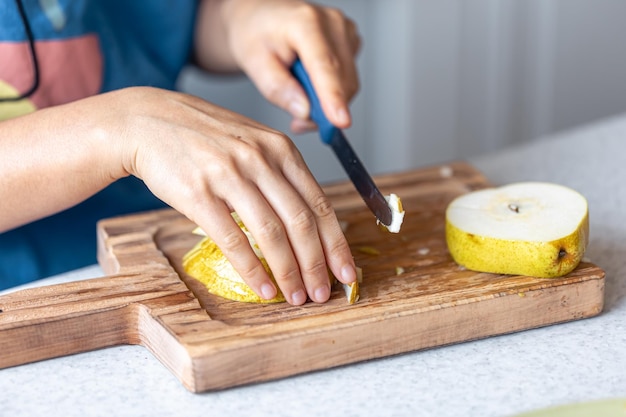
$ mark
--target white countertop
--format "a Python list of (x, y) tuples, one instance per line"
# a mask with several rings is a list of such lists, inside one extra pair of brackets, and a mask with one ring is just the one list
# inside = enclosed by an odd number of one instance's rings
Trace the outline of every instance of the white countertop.
[[(137, 346), (122, 346), (0, 370), (0, 416), (213, 416), (416, 416), (507, 416), (547, 406), (626, 396), (626, 163), (626, 120), (624, 116), (529, 144), (471, 160), (495, 184), (527, 180), (558, 182), (576, 189), (586, 196), (590, 205), (591, 239), (587, 257), (607, 271), (605, 311), (597, 317), (528, 331), (391, 357), (213, 393), (192, 394), (144, 348)], [(100, 276), (102, 270), (95, 266), (42, 281), (39, 285)]]

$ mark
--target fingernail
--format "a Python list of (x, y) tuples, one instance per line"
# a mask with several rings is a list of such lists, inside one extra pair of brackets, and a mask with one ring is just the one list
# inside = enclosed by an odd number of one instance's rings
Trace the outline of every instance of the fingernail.
[(308, 104), (301, 96), (296, 96), (289, 104), (289, 110), (292, 115), (297, 118), (301, 119), (305, 119), (309, 117), (308, 110)]
[(305, 303), (307, 297), (304, 291), (303, 290), (299, 290), (292, 294), (292, 303), (295, 305), (301, 305)]
[(337, 120), (340, 124), (345, 125), (349, 123), (349, 115), (346, 109), (342, 107), (341, 107), (337, 109), (335, 113)]
[(355, 281), (356, 281), (356, 272), (355, 268), (351, 265), (344, 265), (341, 270), (341, 272), (342, 282), (347, 283), (351, 283)]
[(261, 288), (262, 297), (267, 300), (271, 299), (275, 297), (277, 292), (274, 286), (268, 283), (264, 283)]
[(318, 287), (315, 291), (315, 301), (319, 303), (321, 303), (326, 302), (329, 298), (330, 294), (330, 290), (328, 286), (320, 286), (322, 287)]

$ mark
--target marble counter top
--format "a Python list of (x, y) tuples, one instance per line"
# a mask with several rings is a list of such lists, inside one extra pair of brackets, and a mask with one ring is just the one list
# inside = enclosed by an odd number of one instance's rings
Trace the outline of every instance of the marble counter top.
[[(430, 416), (509, 416), (525, 411), (561, 404), (626, 396), (626, 163), (626, 120), (624, 116), (471, 160), (495, 184), (527, 180), (558, 182), (576, 189), (587, 197), (590, 205), (591, 239), (587, 257), (607, 271), (605, 311), (597, 317), (513, 334), (371, 361), (213, 393), (192, 394), (143, 347), (122, 346), (0, 370), (0, 416), (212, 416)], [(42, 281), (38, 285), (101, 276), (98, 265)]]

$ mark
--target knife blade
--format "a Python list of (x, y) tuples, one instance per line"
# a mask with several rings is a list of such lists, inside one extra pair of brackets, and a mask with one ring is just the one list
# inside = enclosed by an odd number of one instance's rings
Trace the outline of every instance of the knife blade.
[(321, 140), (332, 149), (349, 177), (366, 204), (380, 222), (386, 226), (390, 225), (392, 221), (392, 212), (386, 200), (343, 133), (341, 129), (334, 126), (326, 117), (323, 111), (318, 97), (307, 73), (301, 61), (297, 59), (291, 67), (291, 72), (305, 90), (310, 102), (310, 118), (317, 124)]

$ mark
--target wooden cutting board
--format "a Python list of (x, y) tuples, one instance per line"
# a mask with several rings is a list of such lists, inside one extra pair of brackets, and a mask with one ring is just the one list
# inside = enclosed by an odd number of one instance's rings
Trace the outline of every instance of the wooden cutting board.
[(375, 178), (384, 194), (398, 193), (407, 212), (400, 234), (382, 232), (349, 182), (325, 187), (341, 220), (347, 222), (346, 235), (364, 275), (359, 303), (349, 306), (342, 289), (337, 287), (326, 305), (310, 303), (297, 307), (284, 304), (259, 305), (233, 302), (209, 295), (204, 287), (181, 271), (180, 257), (200, 238), (190, 233), (194, 225), (177, 212), (169, 209), (103, 220), (98, 225), (99, 261), (108, 277), (20, 291), (0, 297), (0, 368), (121, 344), (143, 344), (192, 391), (199, 392), (278, 378), (375, 358), (513, 332), (598, 315), (603, 308), (604, 270), (586, 261), (568, 276), (552, 279), (486, 274), (464, 270), (453, 262), (445, 245), (444, 218), (446, 205), (457, 195), (488, 186), (486, 179), (471, 166), (461, 162)]

